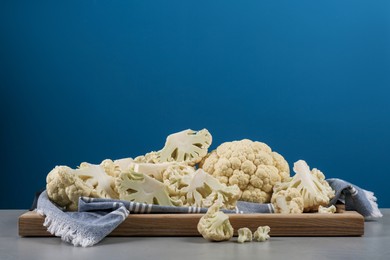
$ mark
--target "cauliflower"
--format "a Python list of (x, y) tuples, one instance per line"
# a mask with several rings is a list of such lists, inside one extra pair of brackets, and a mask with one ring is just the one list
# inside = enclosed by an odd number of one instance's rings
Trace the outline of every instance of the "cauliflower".
[(197, 226), (198, 231), (205, 239), (213, 241), (222, 241), (229, 240), (232, 238), (234, 230), (229, 221), (229, 217), (224, 213), (220, 210), (221, 204), (217, 202), (210, 207), (204, 216), (202, 216)]
[[(303, 200), (303, 212), (317, 211), (320, 205), (325, 206), (329, 204), (330, 199), (334, 197), (334, 192), (327, 182), (326, 182), (324, 174), (318, 169), (313, 169), (311, 172), (309, 167), (305, 161), (300, 160), (296, 162), (295, 161), (293, 170), (296, 174), (287, 181), (278, 183), (274, 187), (274, 193), (271, 200), (275, 203), (275, 208), (281, 208), (284, 200), (280, 197), (284, 195), (291, 197), (291, 201), (298, 204), (298, 196), (296, 195), (296, 191), (290, 189), (296, 189), (300, 194)], [(286, 198), (286, 202), (290, 200), (290, 198)], [(281, 193), (284, 189), (286, 192)]]
[(238, 229), (238, 237), (237, 242), (242, 243), (246, 242), (247, 240), (248, 242), (252, 241), (252, 233), (250, 229), (245, 227), (243, 228)]
[(87, 163), (82, 163), (78, 169), (73, 169), (67, 166), (57, 166), (48, 173), (46, 180), (46, 188), (48, 196), (52, 201), (66, 210), (73, 211), (77, 210), (79, 197), (84, 196), (100, 198), (111, 198), (115, 199), (119, 197), (116, 191), (113, 177), (105, 172), (105, 168), (101, 165), (95, 165)]
[(200, 167), (223, 183), (230, 185), (238, 185), (242, 193), (240, 199), (245, 201), (262, 203), (269, 202), (275, 183), (288, 180), (290, 172), (288, 164), (280, 154), (273, 152), (269, 146), (261, 142), (254, 142), (248, 139), (243, 140), (223, 143), (205, 157), (203, 161), (200, 163)]
[(320, 205), (318, 209), (318, 213), (320, 213), (331, 214), (336, 213), (336, 207), (333, 205), (332, 205), (329, 207), (324, 207)]
[(181, 206), (181, 202), (173, 200), (169, 195), (167, 188), (163, 183), (143, 173), (138, 173), (130, 168), (126, 171), (121, 172), (120, 174), (116, 179), (115, 183), (121, 200), (133, 201), (142, 203), (162, 205), (169, 206)]
[(143, 173), (158, 180), (162, 182), (163, 181), (163, 177), (162, 176), (169, 166), (180, 165), (176, 162), (172, 162), (154, 163), (143, 163), (131, 162), (130, 167), (136, 172)]
[(196, 131), (189, 129), (169, 135), (167, 138), (165, 145), (160, 151), (155, 152), (155, 151), (148, 153), (144, 156), (139, 156), (135, 158), (136, 163), (137, 162), (155, 163), (170, 162), (174, 161), (177, 162), (183, 162), (189, 165), (194, 165), (200, 162), (202, 158), (206, 156), (209, 148), (212, 142), (212, 137), (207, 129), (203, 129), (199, 131)]
[(304, 204), (302, 196), (297, 188), (291, 188), (286, 190), (281, 190), (273, 194), (272, 199), (271, 197), (271, 202), (273, 205), (276, 213), (288, 214), (293, 213), (302, 213), (303, 211)]
[(207, 208), (214, 204), (217, 200), (220, 200), (224, 208), (233, 209), (236, 207), (236, 203), (240, 195), (240, 189), (235, 185), (229, 187), (219, 182), (218, 180), (201, 169), (196, 170), (189, 166), (177, 165), (168, 167), (166, 171), (163, 174), (163, 181), (168, 188), (170, 194), (176, 199), (182, 200), (183, 205), (190, 206), (205, 207)]
[(270, 238), (269, 233), (270, 231), (270, 227), (268, 226), (261, 226), (257, 228), (257, 229), (254, 233), (254, 239), (259, 242), (263, 242), (269, 239)]

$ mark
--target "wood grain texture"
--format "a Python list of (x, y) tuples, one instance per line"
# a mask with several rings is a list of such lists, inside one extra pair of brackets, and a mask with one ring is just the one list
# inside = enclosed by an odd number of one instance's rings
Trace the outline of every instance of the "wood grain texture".
[[(247, 227), (254, 231), (260, 226), (269, 225), (271, 228), (270, 236), (362, 236), (364, 233), (364, 218), (356, 212), (339, 210), (339, 213), (333, 214), (303, 213), (305, 214), (233, 214), (229, 215), (231, 223), (236, 232), (240, 227)], [(197, 223), (203, 214), (132, 214), (112, 232), (109, 236), (199, 236), (197, 229)], [(43, 225), (44, 218), (35, 212), (27, 212), (19, 217), (19, 235), (24, 237), (39, 236), (52, 236)]]

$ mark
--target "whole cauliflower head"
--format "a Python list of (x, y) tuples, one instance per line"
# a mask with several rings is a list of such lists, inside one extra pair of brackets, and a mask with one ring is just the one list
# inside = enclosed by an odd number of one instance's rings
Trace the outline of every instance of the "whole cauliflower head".
[(269, 202), (272, 194), (275, 183), (287, 180), (290, 175), (289, 165), (281, 155), (272, 151), (270, 147), (265, 143), (244, 139), (242, 140), (223, 143), (205, 157), (203, 161), (200, 163), (200, 167), (210, 174), (217, 178), (219, 181), (228, 185), (237, 185), (242, 192), (240, 200), (252, 202), (264, 203)]
[(206, 239), (212, 241), (224, 241), (229, 240), (232, 238), (234, 230), (229, 221), (229, 216), (224, 213), (220, 210), (221, 204), (217, 202), (210, 207), (204, 216), (199, 220), (197, 227), (199, 233)]

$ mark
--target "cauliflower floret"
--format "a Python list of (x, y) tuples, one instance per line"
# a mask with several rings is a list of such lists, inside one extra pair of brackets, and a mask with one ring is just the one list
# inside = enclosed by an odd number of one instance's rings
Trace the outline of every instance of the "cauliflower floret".
[(336, 207), (333, 205), (332, 205), (329, 207), (325, 207), (320, 205), (318, 209), (318, 213), (332, 214), (336, 213)]
[(196, 131), (189, 129), (169, 135), (167, 138), (165, 145), (160, 151), (147, 153), (145, 156), (139, 156), (135, 158), (136, 162), (156, 163), (169, 162), (183, 162), (189, 165), (193, 166), (198, 163), (207, 155), (208, 149), (212, 142), (212, 137), (207, 129), (203, 129), (199, 131)]
[(229, 240), (232, 238), (234, 230), (229, 221), (229, 217), (224, 213), (220, 210), (221, 204), (217, 202), (209, 208), (205, 215), (201, 217), (198, 223), (197, 228), (198, 231), (205, 239), (213, 241), (224, 241)]
[(256, 231), (255, 231), (253, 236), (255, 240), (259, 242), (263, 242), (269, 239), (270, 238), (269, 234), (270, 230), (270, 227), (268, 226), (262, 226), (258, 227)]
[(77, 210), (79, 197), (83, 196), (101, 198), (111, 198), (115, 199), (118, 198), (114, 183), (114, 178), (105, 172), (105, 168), (100, 165), (94, 165), (86, 163), (82, 163), (78, 169), (73, 169), (67, 166), (57, 166), (48, 173), (46, 180), (46, 188), (48, 196), (52, 201), (66, 210), (73, 211)]
[(205, 157), (199, 166), (223, 183), (230, 185), (237, 185), (242, 192), (240, 200), (263, 203), (269, 202), (272, 194), (273, 186), (278, 182), (287, 180), (290, 173), (288, 164), (280, 154), (273, 152), (269, 146), (261, 142), (254, 142), (248, 139), (243, 140), (223, 143)]
[(295, 214), (302, 213), (303, 211), (304, 204), (303, 199), (299, 191), (295, 188), (291, 188), (286, 190), (281, 190), (277, 192), (272, 195), (271, 202), (273, 205), (276, 213), (289, 214)]
[(250, 229), (245, 227), (243, 228), (238, 229), (238, 237), (237, 242), (242, 243), (247, 242), (248, 240), (248, 242), (252, 241), (252, 233)]
[(69, 167), (65, 166), (57, 166), (52, 170), (51, 170), (47, 176), (46, 181), (47, 182), (46, 187), (47, 193), (49, 198), (59, 206), (64, 208), (65, 210), (74, 211), (78, 210), (78, 201), (79, 197), (84, 196), (93, 197), (97, 195), (94, 193), (92, 187), (87, 185), (80, 179), (71, 172), (74, 170)]
[[(309, 167), (305, 161), (300, 160), (296, 162), (295, 161), (293, 170), (296, 174), (288, 180), (284, 182), (279, 183), (274, 186), (274, 192), (272, 201), (276, 201), (276, 205), (277, 203), (276, 198), (281, 196), (281, 194), (288, 195), (293, 193), (296, 194), (296, 191), (290, 192), (289, 190), (293, 188), (297, 190), (300, 194), (303, 200), (303, 212), (317, 211), (320, 205), (325, 206), (329, 204), (330, 199), (334, 197), (334, 192), (327, 182), (325, 180), (325, 175), (320, 171), (314, 168), (311, 172)], [(286, 193), (279, 193), (283, 190), (286, 190)], [(292, 197), (297, 199), (297, 196)], [(283, 201), (280, 199), (279, 197), (279, 201)]]

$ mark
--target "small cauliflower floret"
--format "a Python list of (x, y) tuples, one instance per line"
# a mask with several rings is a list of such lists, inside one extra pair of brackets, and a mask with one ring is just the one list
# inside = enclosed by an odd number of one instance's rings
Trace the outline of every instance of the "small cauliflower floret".
[(271, 197), (271, 202), (273, 205), (276, 213), (289, 214), (295, 214), (302, 213), (303, 211), (304, 204), (303, 199), (299, 191), (300, 190), (294, 189), (296, 188), (291, 188), (286, 190), (281, 190), (273, 194), (272, 199)]
[[(295, 190), (294, 192), (289, 192), (289, 190), (293, 188), (297, 190), (300, 194), (303, 200), (303, 212), (317, 211), (320, 205), (325, 206), (329, 204), (330, 199), (334, 197), (334, 192), (327, 182), (326, 182), (324, 174), (320, 171), (316, 169), (310, 170), (310, 169), (306, 162), (302, 160), (300, 160), (296, 162), (295, 161), (293, 170), (296, 174), (288, 180), (284, 182), (279, 183), (274, 186), (274, 192), (273, 196), (275, 199), (270, 199), (276, 202), (276, 198), (281, 194), (288, 195), (293, 193), (296, 194)], [(283, 190), (285, 190), (288, 192), (283, 193), (279, 193)]]
[(79, 197), (83, 196), (101, 198), (110, 198), (117, 199), (118, 195), (116, 191), (113, 177), (105, 172), (105, 168), (100, 165), (95, 165), (86, 163), (82, 163), (78, 169), (73, 169), (67, 166), (57, 166), (48, 173), (46, 180), (46, 188), (48, 196), (52, 201), (66, 210), (73, 211), (77, 210)]
[(220, 210), (221, 205), (217, 202), (209, 208), (205, 215), (201, 217), (200, 221), (198, 222), (197, 229), (200, 234), (206, 239), (212, 241), (224, 241), (229, 240), (232, 238), (234, 230), (229, 221), (229, 217), (224, 213)]
[(139, 156), (135, 158), (136, 162), (152, 163), (175, 162), (182, 162), (187, 164), (193, 166), (198, 163), (207, 155), (208, 149), (212, 142), (212, 137), (207, 129), (203, 129), (199, 131), (196, 131), (189, 129), (179, 132), (175, 133), (168, 136), (166, 140), (165, 145), (160, 151), (147, 153), (145, 156)]
[(268, 226), (261, 226), (257, 228), (257, 229), (254, 233), (253, 237), (256, 241), (261, 242), (263, 242), (269, 239), (270, 238), (269, 234), (270, 230), (270, 227)]
[(261, 142), (254, 142), (248, 139), (243, 140), (223, 143), (205, 157), (200, 164), (200, 167), (226, 185), (237, 185), (242, 192), (240, 199), (245, 201), (263, 203), (269, 202), (272, 194), (275, 183), (288, 180), (290, 172), (288, 164), (284, 158), (280, 154), (273, 152), (269, 146)]
[(325, 207), (320, 205), (318, 209), (318, 213), (331, 214), (337, 213), (336, 212), (336, 207), (334, 205), (328, 206), (330, 207)]
[(161, 182), (145, 174), (135, 172), (131, 169), (122, 172), (117, 178), (115, 183), (119, 194), (119, 199), (124, 200), (138, 202), (142, 203), (153, 204), (168, 206), (181, 206), (181, 203), (170, 198), (168, 191), (165, 185)]
[(247, 242), (248, 240), (248, 242), (252, 241), (252, 233), (250, 229), (245, 227), (243, 228), (238, 229), (238, 237), (237, 242), (242, 243)]

